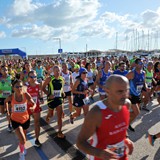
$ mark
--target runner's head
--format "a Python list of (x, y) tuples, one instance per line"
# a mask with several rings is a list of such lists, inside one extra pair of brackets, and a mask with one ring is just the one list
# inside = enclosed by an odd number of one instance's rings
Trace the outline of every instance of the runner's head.
[(38, 66), (41, 66), (42, 64), (41, 60), (38, 60), (37, 63)]
[(86, 68), (81, 67), (79, 71), (79, 76), (76, 78), (80, 78), (84, 80), (85, 79), (87, 75), (87, 71)]
[(31, 68), (31, 64), (27, 61), (25, 61), (24, 66), (24, 70), (30, 70)]
[(125, 62), (120, 62), (119, 65), (119, 69), (120, 71), (124, 71), (126, 69), (126, 65)]
[(137, 58), (135, 61), (135, 65), (136, 69), (142, 69), (144, 64), (143, 63), (141, 59), (142, 58)]
[(59, 66), (55, 65), (53, 68), (53, 72), (55, 77), (59, 77), (60, 75), (60, 70)]
[(74, 67), (75, 72), (78, 72), (80, 68), (81, 67), (77, 64), (75, 64)]
[(110, 69), (112, 65), (110, 61), (106, 61), (104, 67), (107, 71), (108, 70)]
[(89, 71), (91, 68), (91, 63), (86, 63), (85, 68)]
[(32, 72), (31, 70), (28, 74), (28, 81), (31, 82), (36, 82), (37, 78), (37, 76), (36, 72), (32, 70)]
[(129, 82), (127, 78), (123, 76), (119, 75), (113, 75), (109, 77), (106, 83), (106, 84), (105, 88), (104, 88), (107, 93), (108, 99), (112, 104), (119, 105), (123, 105), (128, 97), (129, 97)]
[(63, 71), (67, 71), (68, 67), (67, 69), (67, 65), (64, 61), (62, 64), (62, 69)]
[(151, 61), (149, 61), (147, 65), (147, 68), (150, 70), (154, 69), (153, 68), (153, 62)]
[(7, 75), (8, 73), (8, 68), (5, 66), (1, 66), (1, 74), (3, 75)]
[(13, 89), (15, 93), (22, 94), (23, 92), (23, 82), (20, 80), (16, 79), (13, 83), (12, 86), (13, 84)]

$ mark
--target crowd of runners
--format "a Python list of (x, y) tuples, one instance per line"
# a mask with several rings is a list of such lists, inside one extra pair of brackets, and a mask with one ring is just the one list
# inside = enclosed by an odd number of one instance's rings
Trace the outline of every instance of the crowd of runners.
[[(105, 56), (107, 57), (70, 58), (64, 59), (60, 57), (54, 58), (37, 59), (37, 58), (23, 60), (19, 59), (6, 60), (0, 61), (0, 110), (1, 116), (6, 116), (6, 120), (8, 121), (8, 131), (12, 133), (13, 129), (19, 140), (19, 148), (20, 150), (19, 159), (24, 160), (27, 152), (25, 148), (26, 138), (26, 132), (30, 125), (30, 118), (32, 114), (34, 119), (35, 139), (35, 146), (39, 148), (42, 144), (39, 138), (40, 132), (40, 128), (41, 104), (44, 104), (44, 97), (47, 97), (48, 112), (45, 118), (46, 122), (49, 124), (55, 112), (57, 112), (57, 121), (58, 127), (57, 136), (60, 140), (66, 138), (62, 131), (64, 112), (64, 100), (68, 100), (69, 117), (71, 125), (74, 125), (75, 119), (81, 115), (81, 110), (83, 110), (84, 120), (82, 127), (77, 139), (77, 146), (85, 153), (89, 155), (89, 159), (93, 159), (97, 160), (102, 159), (119, 159), (127, 160), (126, 147), (129, 151), (128, 154), (132, 154), (133, 148), (133, 142), (129, 140), (128, 130), (135, 132), (135, 130), (132, 126), (132, 123), (139, 114), (141, 109), (147, 112), (151, 112), (147, 107), (155, 97), (160, 105), (160, 58), (154, 57), (150, 58), (144, 57), (139, 57), (133, 56), (132, 60), (125, 56)], [(153, 146), (156, 139), (160, 137), (160, 133), (153, 135), (148, 135), (149, 143)], [(89, 106), (94, 103), (94, 107), (89, 112)], [(99, 96), (97, 103), (94, 97), (98, 94)], [(87, 141), (92, 137), (91, 144)]]

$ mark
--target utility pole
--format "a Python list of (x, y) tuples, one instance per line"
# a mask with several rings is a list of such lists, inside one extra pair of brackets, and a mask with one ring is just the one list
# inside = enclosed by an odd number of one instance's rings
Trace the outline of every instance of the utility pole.
[(115, 48), (117, 51), (118, 45), (118, 32), (116, 32), (116, 43)]

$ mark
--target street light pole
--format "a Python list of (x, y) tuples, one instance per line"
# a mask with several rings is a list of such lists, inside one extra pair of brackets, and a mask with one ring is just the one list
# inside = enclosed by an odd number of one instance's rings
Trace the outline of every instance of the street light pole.
[(59, 42), (59, 46), (60, 48), (58, 49), (61, 49), (61, 38), (58, 38)]
[(54, 40), (58, 40), (59, 42), (59, 49), (61, 49), (61, 38), (53, 38)]

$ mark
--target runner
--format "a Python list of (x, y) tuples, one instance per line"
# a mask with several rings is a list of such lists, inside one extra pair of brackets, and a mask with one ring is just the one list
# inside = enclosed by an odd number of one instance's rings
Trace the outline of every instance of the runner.
[(42, 63), (39, 59), (37, 62), (37, 67), (36, 65), (35, 69), (37, 76), (37, 81), (38, 83), (42, 83), (42, 82), (44, 79), (44, 70), (42, 66)]
[(146, 90), (147, 88), (147, 87), (145, 83), (145, 72), (143, 70), (143, 63), (141, 59), (139, 58), (138, 57), (135, 61), (135, 69), (134, 69), (127, 74), (126, 76), (129, 80), (130, 84), (130, 99), (132, 104), (131, 107), (130, 118), (130, 122), (129, 129), (134, 132), (135, 130), (136, 129), (132, 128), (131, 124), (136, 118), (139, 115), (140, 111), (141, 95), (142, 90), (143, 86)]
[[(129, 114), (130, 102), (127, 98), (129, 95), (129, 83), (126, 77), (118, 75), (114, 75), (109, 77), (104, 88), (107, 93), (108, 98), (102, 101), (97, 102), (94, 107), (90, 110), (85, 119), (77, 139), (77, 147), (85, 153), (89, 155), (89, 160), (99, 160), (101, 159), (106, 160), (111, 159), (128, 160), (127, 155), (126, 146), (128, 150), (128, 154), (132, 154), (133, 149), (133, 145), (132, 141), (126, 138), (126, 134), (129, 123)], [(90, 145), (88, 141), (90, 137), (92, 137)]]
[(128, 72), (126, 69), (126, 65), (125, 62), (120, 62), (119, 65), (118, 69), (113, 72), (113, 74), (116, 74), (126, 76)]
[(142, 91), (142, 96), (141, 94), (143, 104), (142, 109), (142, 110), (149, 111), (147, 112), (151, 111), (147, 108), (147, 104), (151, 101), (151, 96), (155, 89), (155, 83), (156, 83), (153, 77), (153, 62), (149, 61), (151, 62), (148, 62), (147, 67), (145, 70), (146, 77), (145, 82), (146, 80), (146, 84), (148, 89), (146, 91), (144, 87), (143, 87)]
[(93, 79), (94, 75), (92, 70), (91, 69), (91, 64), (90, 63), (86, 63), (85, 67), (87, 70), (87, 75), (88, 83), (88, 87), (91, 88), (92, 92), (93, 91), (90, 97), (90, 99), (93, 103), (94, 101), (93, 97), (94, 95), (94, 83)]
[(157, 61), (154, 65), (154, 77), (155, 79), (157, 84), (155, 89), (157, 96), (157, 100), (160, 105), (160, 61)]
[(28, 74), (30, 70), (31, 72), (31, 65), (27, 60), (24, 65), (24, 68), (20, 75), (20, 80), (24, 81), (23, 82), (23, 84), (27, 85), (28, 83)]
[(71, 91), (73, 87), (72, 79), (72, 75), (71, 71), (68, 70), (67, 65), (66, 63), (62, 63), (62, 76), (65, 82), (64, 87), (63, 85), (63, 90), (65, 94), (65, 95), (64, 99), (66, 97), (68, 100), (69, 105), (70, 117), (72, 113), (72, 99), (71, 94), (72, 96)]
[(72, 116), (70, 118), (72, 124), (74, 123), (73, 119), (81, 115), (81, 109), (83, 109), (84, 115), (85, 117), (88, 112), (90, 102), (89, 97), (89, 93), (90, 89), (89, 91), (87, 81), (86, 79), (87, 71), (86, 69), (81, 67), (81, 69), (79, 71), (79, 77), (77, 77), (77, 80), (73, 86), (72, 93), (73, 91), (74, 97), (73, 104), (75, 107), (76, 112), (72, 114)]
[[(1, 66), (1, 70), (0, 83), (0, 113), (3, 114), (5, 113), (5, 109), (4, 102), (6, 98), (10, 95), (11, 95), (12, 87), (11, 82), (11, 78), (9, 74), (8, 76), (8, 70), (6, 66)], [(11, 132), (12, 130), (12, 126), (9, 118), (8, 121), (8, 131)], [(10, 106), (10, 103), (9, 104)]]
[[(65, 138), (65, 136), (62, 132), (62, 117), (63, 109), (62, 111), (63, 95), (63, 91), (64, 81), (63, 77), (60, 76), (60, 68), (58, 66), (54, 66), (53, 68), (54, 76), (49, 77), (45, 80), (43, 85), (42, 88), (43, 92), (47, 95), (48, 107), (48, 113), (46, 117), (46, 122), (49, 123), (51, 118), (54, 114), (54, 113), (55, 108), (57, 112), (58, 124), (58, 130), (57, 137), (63, 139)], [(48, 90), (46, 90), (46, 88), (48, 85)]]
[(112, 73), (110, 69), (111, 67), (111, 63), (108, 61), (106, 62), (105, 63), (104, 69), (102, 69), (99, 71), (97, 76), (96, 79), (94, 88), (97, 88), (95, 86), (98, 85), (99, 89), (98, 90), (100, 95), (100, 99), (102, 100), (106, 98), (107, 97), (106, 93), (103, 88), (108, 78)]
[(79, 76), (79, 72), (80, 66), (77, 64), (75, 64), (74, 68), (74, 72), (72, 74), (73, 85), (75, 83), (77, 79), (75, 79)]
[(29, 109), (28, 111), (31, 116), (32, 114), (34, 119), (35, 135), (36, 139), (35, 141), (35, 145), (36, 147), (40, 147), (41, 145), (40, 141), (39, 143), (40, 126), (40, 113), (41, 111), (40, 102), (43, 103), (43, 99), (42, 92), (41, 88), (42, 88), (41, 84), (37, 83), (37, 76), (35, 71), (30, 71), (28, 74), (28, 79), (27, 92), (30, 94), (36, 105), (36, 107), (34, 111), (35, 112), (31, 112)]
[[(25, 156), (26, 152), (25, 148), (26, 138), (26, 131), (29, 127), (30, 123), (30, 120), (28, 111), (27, 107), (27, 103), (31, 105), (32, 107), (28, 108), (33, 112), (36, 106), (33, 100), (30, 95), (26, 92), (23, 92), (23, 82), (20, 80), (15, 80), (13, 83), (13, 87), (14, 93), (7, 98), (6, 97), (5, 103), (8, 119), (10, 119), (12, 123), (12, 126), (20, 142), (19, 141), (20, 155), (19, 154), (20, 158), (19, 160), (25, 160)], [(11, 102), (11, 113), (10, 115), (8, 103)]]

